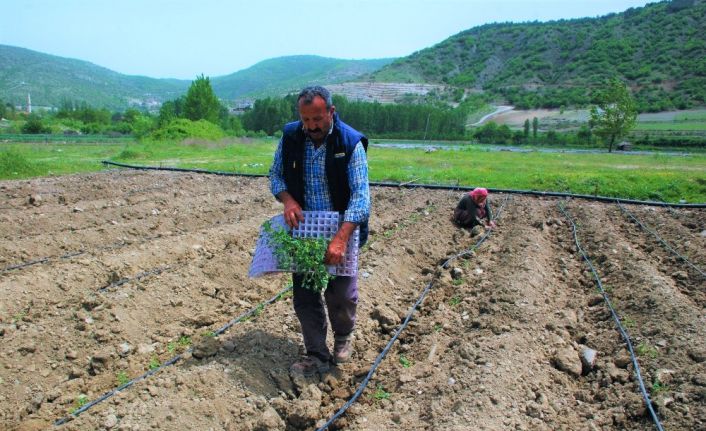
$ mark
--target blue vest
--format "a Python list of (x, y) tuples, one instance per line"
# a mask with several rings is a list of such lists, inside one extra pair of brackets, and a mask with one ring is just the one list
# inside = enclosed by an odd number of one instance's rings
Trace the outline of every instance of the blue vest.
[[(334, 123), (332, 132), (326, 137), (326, 154), (325, 167), (329, 191), (334, 209), (342, 214), (347, 209), (350, 198), (350, 188), (348, 180), (348, 164), (357, 143), (361, 142), (367, 153), (368, 139), (362, 134), (340, 120), (337, 114), (334, 114)], [(306, 208), (304, 189), (304, 160), (306, 136), (302, 129), (302, 121), (288, 123), (284, 126), (282, 142), (283, 176), (286, 184), (288, 193), (297, 201), (302, 208)], [(368, 221), (364, 220), (360, 225), (359, 246), (363, 246), (367, 240), (368, 234)], [(345, 157), (334, 157), (334, 155), (345, 153)]]

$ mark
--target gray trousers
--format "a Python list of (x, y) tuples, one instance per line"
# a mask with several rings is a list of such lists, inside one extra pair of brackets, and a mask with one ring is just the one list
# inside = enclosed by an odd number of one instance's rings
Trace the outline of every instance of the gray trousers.
[(307, 354), (315, 356), (324, 361), (330, 361), (332, 357), (326, 344), (327, 330), (328, 325), (324, 303), (324, 297), (330, 323), (335, 337), (345, 337), (352, 333), (355, 324), (358, 299), (357, 282), (357, 277), (345, 277), (339, 276), (330, 280), (322, 298), (322, 295), (302, 286), (303, 275), (293, 274), (293, 299), (294, 309), (300, 322)]

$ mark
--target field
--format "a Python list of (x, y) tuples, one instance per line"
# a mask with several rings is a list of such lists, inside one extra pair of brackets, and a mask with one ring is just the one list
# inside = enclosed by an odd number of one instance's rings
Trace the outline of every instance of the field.
[[(552, 191), (670, 202), (706, 202), (706, 154), (676, 155), (656, 153), (638, 154), (602, 153), (590, 154), (554, 151), (550, 153), (537, 148), (529, 152), (497, 151), (484, 146), (462, 145), (460, 150), (427, 151), (423, 148), (398, 149), (378, 147), (374, 140), (369, 151), (370, 176), (373, 181), (432, 183), (520, 190)], [(253, 174), (267, 174), (277, 140), (241, 138), (216, 142), (189, 140), (179, 143), (59, 144), (5, 144), (0, 146), (0, 179), (16, 179), (36, 176), (105, 170), (100, 160), (112, 160), (129, 164), (202, 169)]]
[[(279, 295), (289, 282), (286, 275), (249, 279), (247, 273), (259, 226), (282, 208), (268, 193), (266, 179), (151, 171), (113, 170), (102, 172), (0, 182), (0, 247), (0, 334), (4, 346), (0, 353), (0, 428), (28, 430), (144, 429), (301, 430), (323, 425), (354, 393), (426, 287), (429, 291), (355, 403), (331, 429), (368, 430), (422, 430), (433, 429), (642, 430), (654, 428), (636, 382), (636, 363), (665, 430), (706, 429), (706, 280), (706, 214), (703, 209), (671, 209), (499, 194), (490, 195), (499, 225), (475, 251), (480, 238), (453, 226), (448, 219), (461, 194), (453, 191), (374, 187), (370, 242), (360, 254), (360, 301), (353, 362), (336, 367), (322, 378), (292, 378), (286, 370), (303, 350), (298, 324), (288, 294)], [(634, 346), (634, 363), (580, 250), (584, 249)], [(579, 355), (585, 346), (598, 352), (594, 366), (582, 366)], [(689, 262), (679, 257), (632, 221), (638, 219)], [(88, 405), (77, 417), (57, 427), (51, 424)], [(123, 389), (95, 405), (88, 404), (121, 385)], [(580, 249), (575, 244), (571, 221), (575, 222)], [(254, 309), (251, 315), (235, 323), (235, 317)], [(150, 370), (155, 373), (127, 385)], [(158, 368), (179, 355), (173, 364)]]
[[(514, 110), (502, 113), (491, 119), (498, 124), (504, 124), (513, 129), (522, 129), (525, 120), (531, 121), (535, 116), (539, 121), (539, 129), (544, 131), (549, 130), (573, 130), (588, 122), (590, 115), (587, 109), (578, 110), (572, 109), (563, 110), (553, 109), (539, 109), (535, 110)], [(706, 133), (706, 109), (691, 109), (693, 110), (672, 111), (638, 114), (635, 131), (647, 131), (702, 132)]]

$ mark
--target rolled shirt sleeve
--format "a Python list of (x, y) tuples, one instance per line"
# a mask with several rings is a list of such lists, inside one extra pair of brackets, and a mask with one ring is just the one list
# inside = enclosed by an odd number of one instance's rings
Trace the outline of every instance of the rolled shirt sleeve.
[(281, 192), (287, 190), (286, 184), (283, 177), (283, 170), (282, 147), (282, 139), (280, 139), (278, 146), (275, 152), (274, 157), (269, 173), (270, 185), (270, 189), (272, 193), (275, 197)]
[(348, 168), (348, 180), (351, 194), (347, 209), (344, 214), (344, 221), (359, 224), (368, 219), (370, 211), (370, 196), (368, 174), (368, 165), (365, 151), (361, 142), (358, 142), (351, 156)]

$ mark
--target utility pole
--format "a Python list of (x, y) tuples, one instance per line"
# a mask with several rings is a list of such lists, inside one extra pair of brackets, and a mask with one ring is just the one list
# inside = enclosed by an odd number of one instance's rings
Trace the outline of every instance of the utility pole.
[(427, 117), (426, 125), (424, 134), (423, 141), (426, 141), (426, 138), (429, 124), (430, 116), (430, 112)]
[(27, 113), (30, 114), (32, 113), (31, 100), (30, 94), (28, 91), (27, 96)]

